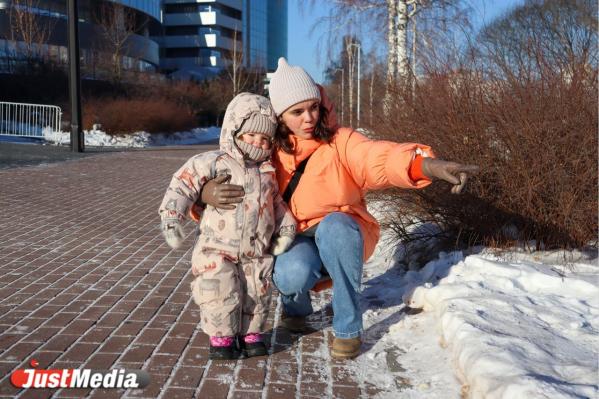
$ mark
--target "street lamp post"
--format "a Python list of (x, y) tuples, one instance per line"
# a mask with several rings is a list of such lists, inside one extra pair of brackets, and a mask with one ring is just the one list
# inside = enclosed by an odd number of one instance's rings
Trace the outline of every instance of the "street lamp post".
[(360, 61), (361, 45), (358, 43), (350, 43), (349, 45), (348, 43), (348, 48), (355, 47), (357, 47), (358, 51), (358, 58), (357, 79), (357, 122), (359, 128), (360, 120), (360, 73), (361, 59)]
[(80, 70), (78, 26), (78, 15), (77, 0), (67, 0), (68, 24), (69, 70), (69, 93), (71, 108), (71, 152), (84, 152), (84, 142), (81, 127), (81, 111), (80, 88)]
[(335, 72), (341, 71), (341, 76), (342, 74), (341, 81), (341, 124), (343, 124), (344, 118), (344, 69), (342, 68), (335, 68)]

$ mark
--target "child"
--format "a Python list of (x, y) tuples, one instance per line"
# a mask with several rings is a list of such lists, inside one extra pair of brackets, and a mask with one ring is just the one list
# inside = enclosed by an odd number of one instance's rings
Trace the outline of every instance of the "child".
[(170, 247), (177, 249), (182, 243), (184, 236), (181, 224), (186, 216), (202, 211), (195, 206), (205, 182), (218, 176), (229, 175), (231, 183), (243, 186), (246, 192), (242, 205), (228, 211), (207, 206), (200, 218), (199, 235), (192, 254), (192, 271), (195, 278), (191, 284), (194, 301), (200, 306), (202, 330), (210, 336), (210, 359), (233, 359), (239, 356), (236, 336), (240, 336), (239, 347), (245, 357), (266, 355), (267, 351), (261, 335), (267, 318), (270, 302), (271, 285), (269, 280), (273, 269), (273, 256), (284, 252), (294, 239), (296, 226), (295, 219), (280, 196), (274, 168), (270, 161), (272, 141), (277, 126), (276, 117), (268, 99), (249, 93), (241, 93), (232, 100), (226, 111), (220, 137), (220, 150), (199, 154), (191, 158), (174, 174), (160, 207), (162, 233)]

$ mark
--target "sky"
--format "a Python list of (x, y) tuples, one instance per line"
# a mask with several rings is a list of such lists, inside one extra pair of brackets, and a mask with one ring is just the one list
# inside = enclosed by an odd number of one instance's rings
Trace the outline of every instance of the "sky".
[[(323, 72), (326, 67), (325, 63), (326, 59), (324, 46), (318, 46), (319, 41), (323, 41), (326, 34), (326, 26), (321, 26), (314, 27), (314, 22), (323, 17), (327, 17), (330, 12), (329, 1), (288, 0), (288, 11), (289, 15), (288, 26), (288, 61), (293, 65), (300, 65), (318, 82), (324, 82)], [(515, 6), (521, 4), (524, 0), (466, 0), (474, 10), (474, 26), (481, 26)]]

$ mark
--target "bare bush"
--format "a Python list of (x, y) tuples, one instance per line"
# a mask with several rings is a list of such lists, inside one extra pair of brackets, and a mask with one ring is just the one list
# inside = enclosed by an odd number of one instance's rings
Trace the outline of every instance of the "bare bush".
[(182, 107), (176, 103), (157, 98), (155, 99), (118, 99), (114, 100), (106, 99), (84, 103), (83, 124), (85, 129), (91, 129), (94, 123), (100, 123), (104, 131), (109, 134), (122, 134), (143, 131), (151, 133), (168, 133), (188, 130), (195, 126), (195, 122), (192, 116)]
[(182, 110), (193, 116), (195, 116), (205, 100), (206, 93), (204, 88), (199, 84), (192, 81), (173, 81), (165, 79), (159, 80), (154, 80), (147, 79), (143, 80), (138, 80), (137, 84), (128, 87), (127, 92), (130, 98), (154, 100), (161, 99), (167, 102), (172, 102), (177, 104), (182, 107)]
[[(495, 245), (508, 245), (517, 240), (536, 240), (538, 246), (553, 247), (578, 247), (597, 241), (598, 132), (597, 63), (590, 61), (588, 47), (596, 43), (596, 30), (593, 37), (578, 42), (585, 43), (566, 58), (553, 59), (547, 52), (548, 45), (541, 43), (547, 35), (527, 36), (518, 59), (535, 60), (525, 64), (514, 63), (512, 59), (494, 56), (505, 50), (505, 42), (481, 42), (494, 52), (488, 53), (480, 52), (460, 69), (434, 68), (419, 81), (414, 92), (408, 87), (397, 87), (393, 93), (395, 106), (388, 119), (379, 121), (374, 130), (382, 137), (400, 141), (414, 141), (431, 144), (440, 158), (476, 164), (481, 167), (481, 173), (470, 181), (467, 194), (451, 197), (448, 185), (438, 183), (422, 191), (399, 190), (390, 200), (397, 216), (387, 223), (405, 240), (430, 237), (411, 234), (417, 223), (429, 222), (440, 226), (444, 232), (441, 237), (467, 244), (480, 243)], [(565, 18), (585, 14), (567, 7), (571, 5), (557, 0), (550, 3), (559, 5)], [(563, 26), (555, 21), (546, 28)], [(579, 23), (576, 29), (583, 29), (583, 24)], [(577, 30), (580, 37), (588, 37)]]
[[(116, 82), (96, 82), (92, 85), (93, 81), (89, 81), (84, 87), (84, 118), (86, 129), (94, 123), (100, 123), (106, 127), (105, 119), (116, 119), (99, 111), (120, 99), (127, 105), (147, 103), (148, 110), (163, 103), (166, 110), (158, 110), (158, 115), (167, 115), (172, 110), (177, 109), (172, 115), (172, 124), (159, 129), (155, 128), (147, 128), (141, 129), (151, 133), (155, 131), (164, 132), (174, 132), (178, 129), (187, 130), (192, 127), (218, 125), (231, 98), (224, 93), (230, 93), (231, 83), (227, 78), (216, 78), (206, 82), (183, 81), (172, 81), (159, 76), (158, 74), (141, 74), (135, 83)], [(148, 121), (148, 116), (135, 112), (130, 112), (127, 117), (131, 120), (125, 125), (131, 128), (145, 125)], [(134, 131), (118, 131), (122, 133), (130, 133)], [(126, 126), (119, 122), (116, 126)]]

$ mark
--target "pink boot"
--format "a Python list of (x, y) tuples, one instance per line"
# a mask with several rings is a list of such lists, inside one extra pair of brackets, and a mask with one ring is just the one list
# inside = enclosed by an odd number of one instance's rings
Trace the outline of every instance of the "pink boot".
[(243, 337), (241, 344), (243, 353), (245, 357), (249, 357), (262, 356), (267, 355), (267, 349), (263, 341), (262, 334), (258, 333), (249, 333)]
[(230, 360), (239, 358), (239, 353), (236, 347), (235, 342), (235, 337), (231, 336), (226, 336), (222, 337), (210, 336), (210, 346), (209, 359), (216, 360)]

